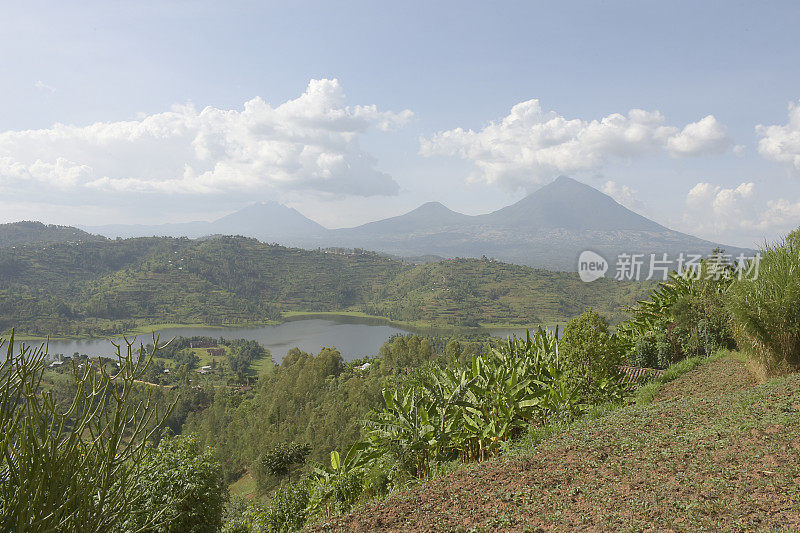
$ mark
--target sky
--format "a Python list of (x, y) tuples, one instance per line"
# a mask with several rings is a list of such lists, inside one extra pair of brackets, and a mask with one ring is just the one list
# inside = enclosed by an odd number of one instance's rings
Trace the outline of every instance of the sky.
[(211, 220), (255, 202), (274, 200), (293, 207), (329, 228), (345, 227), (404, 213), (429, 200), (470, 215), (489, 212), (518, 200), (563, 174), (602, 190), (635, 211), (669, 227), (725, 244), (754, 247), (800, 226), (800, 4), (796, 2), (622, 2), (378, 2), (198, 2), (26, 2), (0, 3), (0, 222), (31, 220), (73, 225)]

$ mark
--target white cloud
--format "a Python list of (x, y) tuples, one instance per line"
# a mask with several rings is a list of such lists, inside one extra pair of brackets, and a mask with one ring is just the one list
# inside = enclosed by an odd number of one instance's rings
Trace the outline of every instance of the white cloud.
[(767, 202), (767, 206), (759, 222), (758, 229), (765, 229), (778, 228), (784, 231), (788, 231), (797, 228), (800, 224), (800, 200), (794, 202), (784, 199), (779, 199)]
[(597, 120), (568, 119), (552, 111), (543, 111), (537, 99), (516, 104), (502, 121), (491, 123), (480, 131), (466, 130), (461, 128), (440, 132), (429, 138), (420, 138), (420, 153), (425, 156), (442, 155), (458, 156), (474, 163), (476, 169), (470, 180), (497, 184), (510, 189), (528, 185), (546, 183), (558, 175), (598, 169), (611, 158), (629, 158), (662, 151), (674, 157), (693, 156), (723, 151), (732, 144), (721, 124), (711, 115), (682, 129), (664, 124), (665, 120), (662, 113), (633, 109), (627, 115), (612, 114)]
[(708, 115), (699, 121), (686, 125), (680, 133), (670, 137), (667, 141), (667, 148), (671, 155), (677, 157), (696, 156), (714, 153), (724, 153), (733, 143), (732, 139), (727, 135), (727, 128), (716, 120), (713, 115)]
[(686, 198), (687, 214), (687, 220), (694, 221), (701, 225), (701, 229), (722, 231), (734, 227), (753, 224), (749, 217), (751, 209), (750, 200), (753, 196), (755, 185), (751, 182), (742, 183), (735, 188), (724, 188), (705, 182), (699, 182), (688, 193)]
[(0, 132), (0, 190), (34, 191), (46, 189), (87, 194), (110, 191), (185, 194), (244, 195), (251, 199), (277, 192), (309, 190), (356, 195), (395, 194), (398, 189), (397, 183), (388, 175), (375, 169), (375, 160), (358, 148), (358, 137), (372, 127), (384, 130), (405, 124), (413, 114), (408, 110), (397, 113), (380, 111), (374, 106), (347, 106), (345, 95), (338, 80), (311, 80), (302, 96), (273, 107), (258, 97), (246, 102), (241, 110), (226, 110), (210, 107), (197, 111), (192, 105), (178, 106), (166, 112), (141, 117), (137, 120), (91, 124), (87, 126), (56, 124), (49, 129)]
[(626, 185), (622, 185), (615, 182), (615, 181), (610, 180), (605, 182), (601, 188), (602, 192), (610, 196), (619, 203), (629, 209), (636, 211), (641, 211), (645, 206), (638, 196), (638, 191)]
[(699, 182), (688, 192), (686, 199), (686, 211), (682, 219), (685, 229), (717, 235), (735, 231), (754, 232), (785, 232), (800, 226), (800, 200), (794, 202), (781, 198), (760, 203), (755, 198), (755, 183), (745, 182), (734, 188), (724, 188), (705, 182)]
[(760, 125), (756, 126), (756, 132), (761, 138), (758, 145), (758, 151), (765, 158), (788, 165), (795, 170), (800, 170), (800, 100), (798, 103), (790, 102), (788, 108), (789, 122), (785, 125)]

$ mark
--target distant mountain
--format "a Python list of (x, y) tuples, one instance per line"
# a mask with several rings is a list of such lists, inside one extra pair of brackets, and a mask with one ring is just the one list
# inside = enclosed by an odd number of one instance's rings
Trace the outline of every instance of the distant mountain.
[(49, 225), (34, 221), (21, 221), (12, 223), (0, 224), (0, 247), (6, 247), (27, 244), (62, 243), (74, 243), (107, 240), (99, 235), (93, 235), (74, 227), (69, 226)]
[(585, 250), (597, 251), (613, 266), (621, 253), (664, 254), (673, 259), (681, 252), (707, 254), (719, 246), (734, 254), (753, 251), (724, 246), (669, 229), (626, 208), (596, 189), (568, 177), (560, 177), (514, 204), (485, 215), (470, 216), (456, 212), (437, 202), (429, 202), (405, 214), (350, 228), (328, 230), (294, 210), (274, 202), (252, 205), (213, 222), (197, 222), (151, 226), (103, 226), (84, 229), (111, 237), (154, 236), (184, 236), (192, 238), (213, 235), (239, 235), (257, 238), (262, 241), (309, 248), (322, 247), (362, 248), (402, 257), (490, 257), (514, 263), (557, 270), (576, 270), (578, 255)]
[(576, 270), (578, 257), (583, 250), (591, 250), (601, 254), (613, 266), (621, 253), (668, 254), (668, 258), (675, 258), (680, 252), (707, 254), (717, 247), (724, 247), (729, 253), (752, 252), (738, 248), (724, 246), (669, 229), (626, 208), (607, 195), (587, 185), (566, 177), (561, 177), (514, 204), (485, 215), (471, 216), (456, 213), (439, 204), (426, 204), (404, 215), (352, 228), (333, 230), (327, 234), (327, 244), (364, 248), (406, 257), (430, 254), (447, 257), (479, 257), (483, 255), (514, 263), (557, 270)]
[(88, 227), (84, 229), (109, 237), (120, 237), (167, 236), (197, 238), (212, 235), (239, 235), (256, 238), (264, 242), (273, 242), (301, 246), (314, 246), (323, 236), (326, 231), (324, 227), (300, 214), (297, 210), (282, 205), (276, 202), (256, 203), (212, 222), (202, 221), (153, 225), (126, 225), (120, 224)]
[(390, 237), (394, 235), (406, 235), (410, 234), (425, 235), (432, 231), (440, 231), (444, 228), (454, 227), (469, 221), (472, 217), (452, 211), (439, 202), (428, 202), (406, 214), (369, 223), (353, 228), (333, 230), (334, 234), (346, 236), (352, 235), (361, 238), (368, 236), (374, 236), (382, 238)]
[(475, 217), (483, 223), (498, 227), (533, 230), (556, 229), (564, 229), (572, 231), (643, 231), (660, 232), (668, 229), (624, 207), (609, 196), (581, 182), (562, 176), (516, 203), (486, 215)]

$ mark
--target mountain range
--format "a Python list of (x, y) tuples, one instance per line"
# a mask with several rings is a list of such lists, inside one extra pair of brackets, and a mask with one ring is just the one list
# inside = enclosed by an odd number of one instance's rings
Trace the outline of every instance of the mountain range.
[(468, 215), (456, 212), (437, 202), (429, 202), (405, 214), (350, 228), (327, 229), (293, 209), (274, 202), (255, 204), (211, 222), (206, 221), (155, 225), (115, 225), (83, 227), (85, 231), (110, 237), (169, 236), (196, 238), (212, 235), (242, 235), (260, 240), (305, 248), (328, 247), (362, 248), (404, 257), (491, 257), (508, 262), (556, 270), (576, 270), (578, 254), (588, 249), (600, 254), (613, 264), (617, 255), (624, 253), (667, 254), (672, 260), (679, 252), (707, 254), (719, 246), (734, 254), (751, 254), (751, 250), (724, 246), (667, 228), (626, 208), (604, 193), (568, 177), (561, 177), (513, 204), (484, 215)]

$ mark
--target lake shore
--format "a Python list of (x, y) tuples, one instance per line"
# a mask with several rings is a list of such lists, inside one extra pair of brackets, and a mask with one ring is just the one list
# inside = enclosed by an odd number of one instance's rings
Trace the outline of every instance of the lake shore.
[[(392, 326), (415, 333), (440, 334), (459, 332), (470, 332), (536, 329), (540, 326), (545, 327), (563, 326), (563, 323), (545, 324), (480, 323), (480, 327), (474, 327), (419, 321), (400, 321), (356, 311), (287, 311), (282, 313), (282, 320), (269, 320), (232, 324), (174, 323), (164, 323), (144, 324), (124, 333), (101, 336), (81, 335), (61, 335), (41, 336), (21, 334), (14, 334), (15, 341), (32, 342), (44, 342), (48, 340), (98, 340), (113, 337), (138, 337), (144, 335), (149, 336), (162, 330), (180, 328), (212, 329), (229, 330), (237, 328), (249, 328), (276, 325), (292, 321), (314, 318), (340, 320), (347, 322)], [(10, 332), (0, 334), (0, 338), (10, 338)]]

